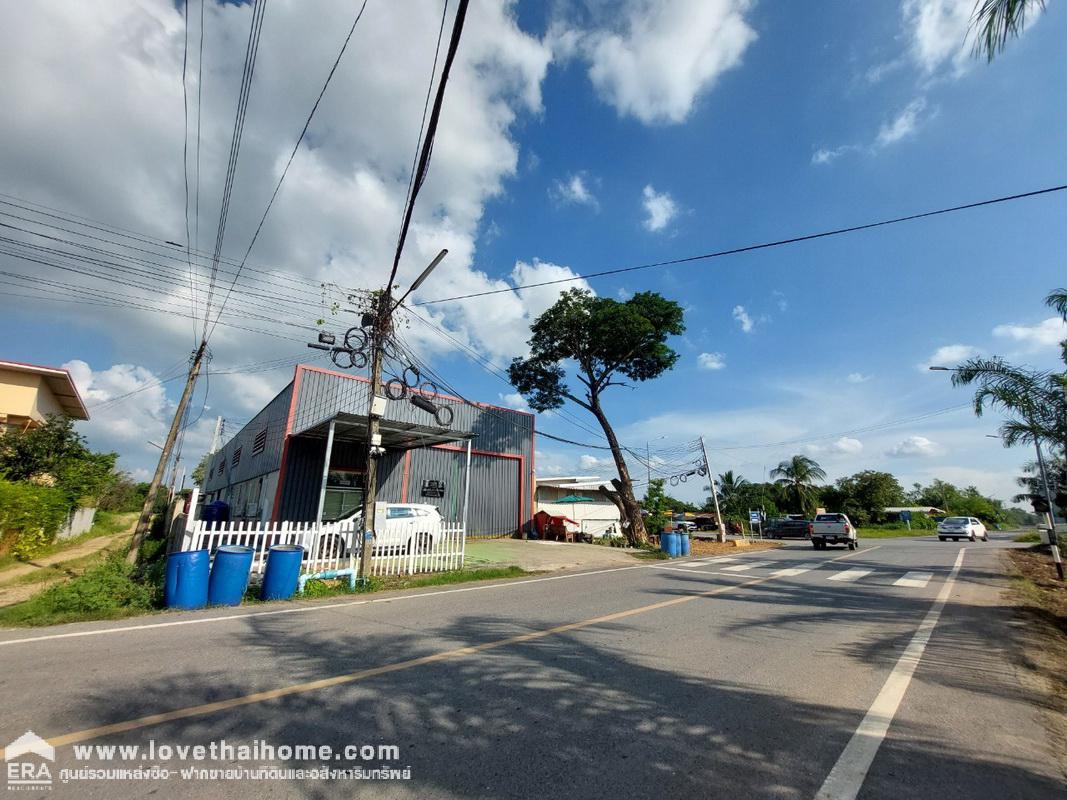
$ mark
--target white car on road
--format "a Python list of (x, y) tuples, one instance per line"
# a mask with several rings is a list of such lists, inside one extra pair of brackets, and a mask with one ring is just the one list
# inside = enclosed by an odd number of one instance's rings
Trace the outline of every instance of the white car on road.
[(946, 518), (939, 523), (937, 529), (939, 541), (945, 541), (950, 538), (956, 541), (966, 538), (973, 542), (979, 540), (988, 541), (987, 529), (981, 521), (972, 517), (955, 516)]

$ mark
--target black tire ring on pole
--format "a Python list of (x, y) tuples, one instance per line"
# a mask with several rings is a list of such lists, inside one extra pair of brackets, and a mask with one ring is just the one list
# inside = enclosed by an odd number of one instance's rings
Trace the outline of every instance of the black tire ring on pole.
[(387, 397), (392, 400), (402, 400), (407, 394), (408, 388), (403, 381), (397, 378), (391, 378), (385, 385), (384, 390)]
[(454, 413), (451, 407), (446, 405), (443, 405), (438, 407), (438, 408), (434, 415), (438, 425), (444, 428), (449, 428), (454, 420)]
[(439, 392), (437, 385), (430, 381), (423, 381), (418, 387), (419, 392), (431, 400), (435, 400), (438, 398)]
[(368, 363), (368, 358), (365, 352), (359, 351), (351, 353), (351, 358), (354, 368), (358, 369), (362, 369), (366, 367)]
[(679, 479), (677, 475), (672, 475), (669, 480), (669, 484), (672, 486), (677, 486), (679, 482)]
[[(402, 374), (402, 381), (407, 389), (413, 389), (418, 385), (421, 379), (421, 373), (417, 367), (408, 365), (404, 370)], [(409, 380), (408, 376), (409, 372), (415, 375), (413, 379)]]
[(353, 368), (352, 354), (349, 350), (340, 349), (332, 351), (331, 359), (335, 365), (342, 369), (349, 369)]
[(344, 339), (345, 346), (350, 350), (359, 351), (365, 350), (367, 345), (367, 335), (362, 329), (354, 327), (346, 331)]
[(684, 473), (679, 476), (678, 477), (679, 482), (683, 484), (687, 482), (688, 474), (689, 473)]

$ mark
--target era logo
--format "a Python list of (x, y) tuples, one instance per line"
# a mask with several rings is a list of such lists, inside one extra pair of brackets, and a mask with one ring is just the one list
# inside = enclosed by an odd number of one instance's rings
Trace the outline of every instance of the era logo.
[[(52, 778), (48, 765), (45, 761), (54, 761), (55, 754), (53, 746), (31, 731), (27, 732), (6, 747), (4, 753), (8, 788), (33, 789), (51, 788)], [(41, 760), (14, 760), (26, 755), (36, 756)]]

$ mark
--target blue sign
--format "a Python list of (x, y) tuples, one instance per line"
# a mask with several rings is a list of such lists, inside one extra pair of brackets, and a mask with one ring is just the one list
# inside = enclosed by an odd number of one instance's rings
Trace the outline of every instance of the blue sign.
[(900, 520), (906, 522), (910, 522), (912, 517), (911, 516), (911, 511), (907, 510), (904, 510), (899, 513)]
[(757, 523), (757, 524), (761, 522), (760, 513), (759, 511), (750, 511), (749, 513), (750, 519), (750, 523)]

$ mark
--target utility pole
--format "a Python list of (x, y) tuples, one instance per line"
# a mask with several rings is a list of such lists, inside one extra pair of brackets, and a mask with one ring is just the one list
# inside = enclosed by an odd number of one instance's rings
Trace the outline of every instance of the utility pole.
[(1036, 448), (1039, 468), (1044, 491), (1047, 508), (1046, 515), (1049, 533), (1049, 544), (1056, 570), (1061, 581), (1065, 578), (1061, 555), (1058, 545), (1053, 508), (1053, 496), (1050, 490), (1045, 463), (1039, 438), (1035, 435), (1034, 439)]
[(180, 399), (144, 502), (126, 558), (127, 563), (135, 565), (140, 547), (148, 532), (152, 511), (170, 455), (180, 429), (181, 423), (192, 394), (207, 348), (207, 339), (203, 338), (194, 354), (183, 392)]
[(208, 454), (212, 455), (217, 451), (223, 424), (223, 417), (218, 415), (213, 433), (212, 442)]
[(367, 434), (366, 438), (367, 452), (365, 476), (363, 527), (358, 579), (364, 583), (368, 576), (371, 560), (375, 521), (374, 516), (377, 491), (377, 467), (381, 451), (380, 420), (386, 398), (379, 394), (383, 367), (383, 345), (391, 334), (393, 305), (391, 288), (387, 285), (377, 296), (371, 340), (370, 387), (367, 410)]
[(711, 469), (706, 447), (702, 435), (699, 437), (705, 468), (708, 477), (716, 514), (718, 530), (718, 541), (723, 544), (726, 540), (725, 526), (722, 521), (714, 475)]

